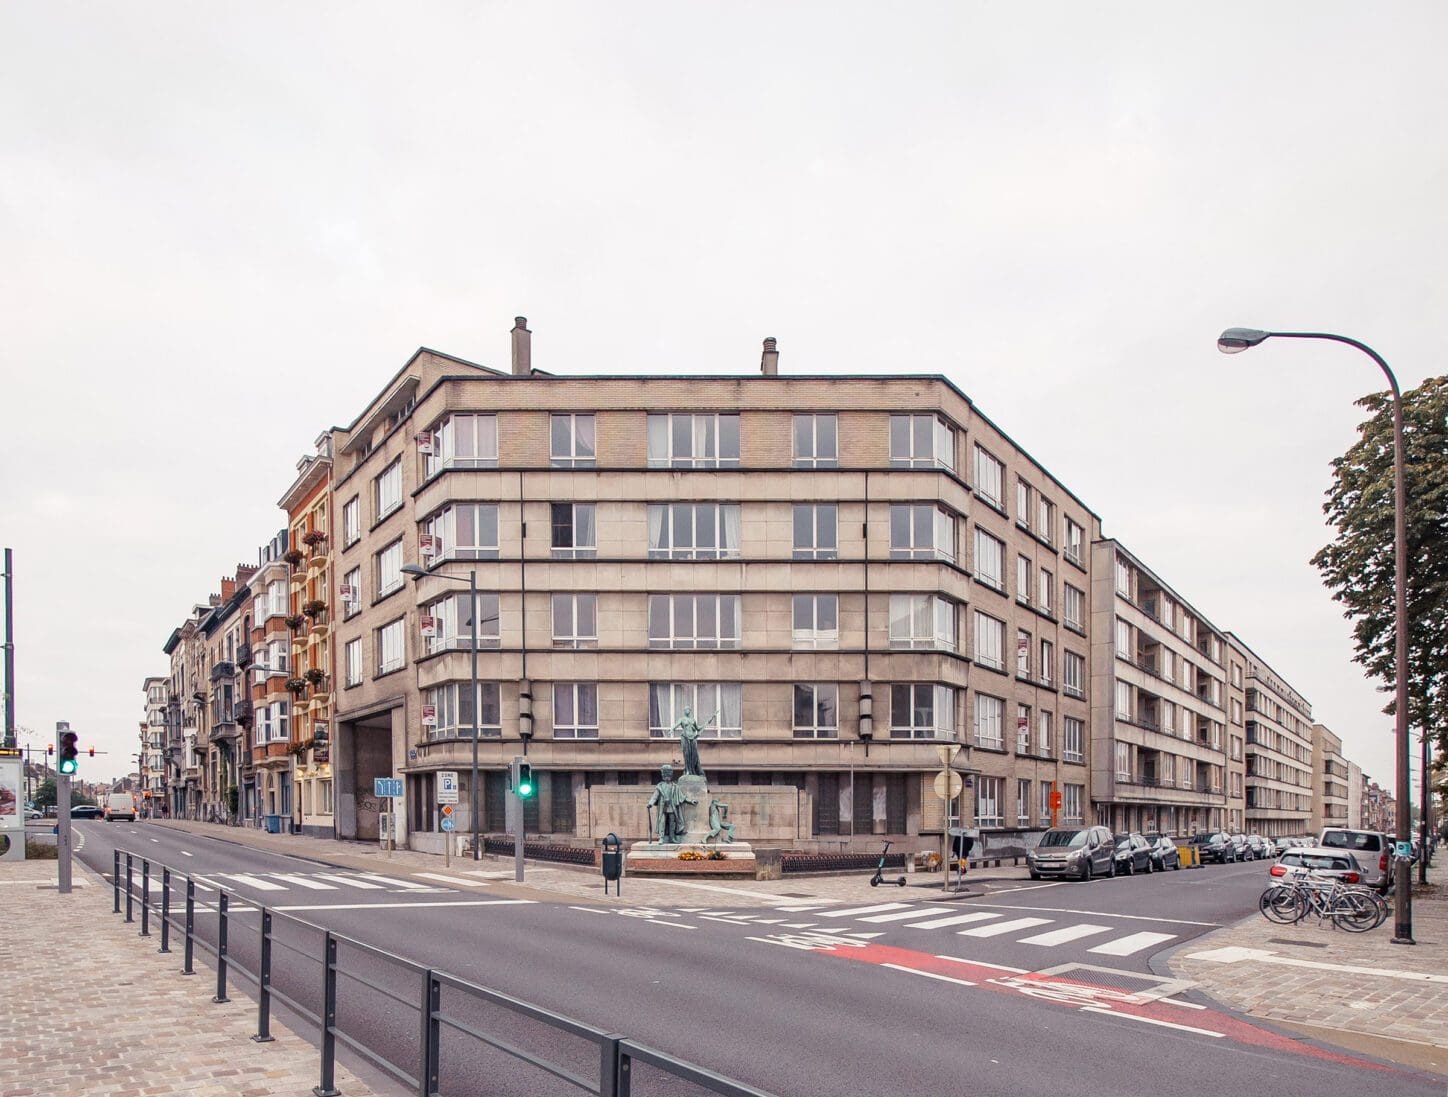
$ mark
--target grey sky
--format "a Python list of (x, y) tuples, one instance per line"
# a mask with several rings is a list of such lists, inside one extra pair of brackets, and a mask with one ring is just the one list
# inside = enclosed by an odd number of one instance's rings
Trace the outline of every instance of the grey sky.
[(168, 670), (159, 646), (191, 606), (283, 523), (275, 503), (320, 428), (349, 420), (419, 344), (504, 367), (512, 316), (530, 317), (536, 366), (554, 371), (755, 371), (761, 337), (779, 337), (783, 372), (941, 371), (1102, 515), (1107, 535), (1118, 537), (1218, 625), (1236, 631), (1307, 697), (1370, 775), (1391, 778), (1391, 723), (1351, 658), (1350, 631), (1306, 561), (1327, 536), (1319, 511), (1330, 459), (1352, 442), (1360, 395), (1381, 386), (1371, 361), (1344, 347), (1280, 343), (1231, 359), (1213, 349), (1223, 326), (1326, 327), (1374, 344), (1409, 386), (1444, 370), (1446, 14), (1442, 4), (408, 4), (79, 4), (8, 1), (0, 9), (0, 540), (18, 553), (18, 722), (44, 732), (66, 718), (109, 757), (86, 774), (120, 774), (142, 711), (141, 678)]

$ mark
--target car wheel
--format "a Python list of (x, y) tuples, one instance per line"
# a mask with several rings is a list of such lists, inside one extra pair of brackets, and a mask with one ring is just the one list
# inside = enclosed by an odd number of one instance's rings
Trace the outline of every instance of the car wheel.
[(1080, 882), (1089, 882), (1092, 878), (1092, 864), (1090, 858), (1088, 857), (1084, 859), (1080, 877)]
[(1181, 868), (1180, 855), (1178, 855), (1172, 867), (1174, 871), (1175, 870), (1180, 870)]
[(1134, 858), (1130, 858), (1126, 863), (1126, 875), (1131, 876), (1135, 876), (1135, 863)]
[(1032, 871), (1029, 875), (1031, 880), (1038, 881), (1042, 878), (1039, 872)]
[(1149, 858), (1146, 864), (1145, 868), (1146, 874), (1152, 874), (1155, 870), (1155, 865)]
[(1114, 857), (1110, 861), (1108, 873), (1109, 878), (1115, 878), (1118, 873), (1117, 866)]

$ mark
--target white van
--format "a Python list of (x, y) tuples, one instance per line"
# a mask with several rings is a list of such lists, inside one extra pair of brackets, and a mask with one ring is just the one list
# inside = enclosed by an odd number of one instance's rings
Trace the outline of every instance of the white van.
[(127, 821), (135, 821), (136, 813), (134, 798), (131, 793), (111, 793), (106, 799), (104, 807), (104, 817), (106, 821), (112, 821), (123, 818)]
[(1353, 854), (1363, 869), (1363, 882), (1371, 886), (1378, 886), (1388, 871), (1393, 846), (1390, 838), (1382, 832), (1330, 827), (1322, 830), (1317, 845), (1326, 849), (1345, 850)]

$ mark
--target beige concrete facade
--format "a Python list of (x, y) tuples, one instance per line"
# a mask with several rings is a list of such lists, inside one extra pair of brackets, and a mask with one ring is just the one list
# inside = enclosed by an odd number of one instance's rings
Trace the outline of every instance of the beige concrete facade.
[(1092, 706), (1092, 795), (1100, 822), (1116, 830), (1183, 835), (1226, 824), (1227, 704), (1226, 637), (1116, 540), (1093, 545)]
[(161, 805), (166, 800), (165, 761), (167, 679), (163, 677), (147, 677), (143, 684), (143, 693), (145, 717), (139, 724), (139, 768), (143, 812), (159, 814)]
[(358, 521), (336, 546), (335, 575), (360, 577), (361, 596), (336, 625), (338, 835), (375, 836), (374, 776), (407, 777), (407, 835), (421, 848), (437, 841), (434, 773), (460, 771), (459, 830), (469, 829), (469, 720), (452, 715), (469, 682), (465, 587), (437, 576), (403, 583), (396, 566), (422, 562), (457, 581), (477, 571), (482, 639), (481, 829), (502, 830), (504, 769), (527, 733), (541, 794), (529, 807), (529, 833), (592, 838), (584, 803), (591, 786), (650, 783), (659, 763), (681, 759), (668, 731), (685, 700), (721, 717), (700, 753), (716, 786), (792, 785), (809, 797), (815, 839), (831, 845), (873, 844), (875, 835), (939, 833), (946, 806), (931, 790), (939, 741), (964, 744), (956, 767), (970, 776), (965, 816), (1004, 836), (1049, 824), (1049, 791), (1063, 791), (1063, 819), (1087, 814), (1089, 545), (1099, 537), (1099, 520), (939, 377), (562, 377), (502, 375), (421, 351), (348, 429), (334, 432), (336, 510), (355, 506)]
[(1348, 763), (1343, 756), (1341, 739), (1322, 724), (1314, 722), (1312, 729), (1313, 792), (1312, 803), (1312, 818), (1309, 833), (1318, 834), (1325, 827), (1349, 827), (1349, 794), (1350, 776)]
[(1246, 830), (1271, 838), (1308, 835), (1313, 816), (1313, 741), (1311, 705), (1235, 635), (1228, 634), (1230, 643), (1246, 666)]
[(1230, 833), (1243, 833), (1246, 828), (1246, 663), (1238, 650), (1229, 643), (1226, 650), (1227, 668), (1226, 694), (1228, 719), (1227, 726), (1227, 801), (1226, 826)]

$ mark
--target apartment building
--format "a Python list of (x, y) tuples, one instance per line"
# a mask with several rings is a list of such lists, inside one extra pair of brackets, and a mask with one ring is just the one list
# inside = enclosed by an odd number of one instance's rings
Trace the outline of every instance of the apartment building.
[(160, 815), (161, 806), (166, 800), (166, 766), (165, 762), (167, 679), (160, 677), (147, 677), (143, 684), (145, 718), (140, 722), (139, 735), (140, 773), (145, 811)]
[(1183, 834), (1224, 825), (1226, 820), (1227, 680), (1225, 636), (1116, 540), (1093, 543), (1091, 786), (1098, 821), (1114, 830)]
[(1313, 812), (1313, 742), (1311, 705), (1236, 636), (1228, 633), (1229, 643), (1246, 666), (1246, 830), (1270, 837), (1307, 835), (1311, 829)]
[[(406, 776), (405, 831), (414, 848), (440, 848), (434, 774), (455, 769), (463, 782), (457, 828), (466, 834), (474, 804), (484, 831), (503, 830), (507, 760), (527, 750), (540, 790), (527, 807), (528, 832), (589, 839), (602, 833), (594, 790), (651, 783), (661, 762), (681, 760), (671, 730), (688, 705), (708, 724), (701, 755), (713, 787), (772, 785), (795, 789), (791, 818), (742, 819), (743, 829), (803, 844), (875, 846), (875, 836), (939, 833), (947, 807), (932, 791), (939, 741), (963, 743), (964, 817), (1001, 834), (1050, 824), (1050, 792), (1062, 792), (1062, 822), (1087, 818), (1089, 545), (1099, 538), (1099, 519), (942, 378), (933, 376), (780, 377), (772, 339), (756, 376), (556, 376), (531, 369), (528, 329), (518, 322), (511, 375), (421, 349), (348, 427), (333, 431), (333, 498), (341, 516), (333, 567), (348, 595), (337, 623), (338, 683), (333, 752), (338, 836), (373, 838), (382, 806), (372, 796), (375, 776)], [(468, 772), (475, 712), (483, 780), (472, 790)], [(477, 619), (481, 687), (469, 689), (472, 620)], [(409, 583), (402, 565), (421, 564), (434, 573)]]
[(1227, 670), (1226, 692), (1227, 702), (1227, 801), (1226, 824), (1230, 833), (1241, 833), (1246, 831), (1246, 733), (1245, 721), (1246, 701), (1246, 663), (1238, 651), (1229, 643), (1226, 648)]
[(209, 671), (199, 624), (213, 610), (213, 602), (194, 605), (188, 618), (171, 633), (163, 647), (171, 665), (167, 697), (167, 763), (171, 813), (176, 817), (200, 818), (203, 800), (202, 777), (206, 747), (204, 731), (208, 698), (207, 681)]
[(276, 833), (290, 830), (293, 762), (291, 727), (293, 695), (287, 684), (292, 680), (293, 633), (288, 620), (302, 624), (292, 607), (289, 529), (283, 529), (258, 549), (257, 564), (246, 589), (248, 641), (237, 660), (247, 678), (247, 708), (242, 717), (247, 728), (253, 775), (247, 794), (250, 802), (248, 818)]
[(1361, 807), (1361, 825), (1363, 829), (1374, 830), (1392, 834), (1396, 834), (1396, 801), (1393, 794), (1365, 775)]
[(242, 724), (238, 720), (238, 704), (243, 698), (244, 683), (237, 667), (237, 653), (249, 634), (249, 622), (242, 607), (250, 604), (246, 586), (252, 575), (252, 567), (239, 564), (235, 576), (222, 579), (218, 603), (198, 623), (209, 690), (202, 782), (202, 809), (208, 819), (235, 820), (241, 818), (243, 767), (249, 768), (251, 759), (244, 740)]
[(1325, 827), (1345, 827), (1349, 825), (1349, 799), (1350, 779), (1349, 766), (1342, 753), (1341, 739), (1321, 723), (1314, 723), (1311, 728), (1313, 776), (1312, 818), (1308, 833), (1316, 835)]
[(1357, 763), (1349, 761), (1347, 765), (1348, 771), (1347, 783), (1348, 787), (1348, 821), (1347, 826), (1352, 829), (1362, 829), (1364, 780), (1364, 776), (1361, 768)]

